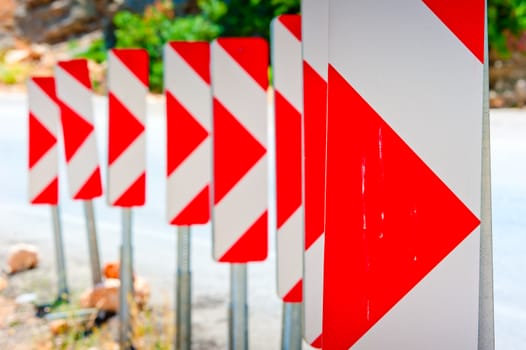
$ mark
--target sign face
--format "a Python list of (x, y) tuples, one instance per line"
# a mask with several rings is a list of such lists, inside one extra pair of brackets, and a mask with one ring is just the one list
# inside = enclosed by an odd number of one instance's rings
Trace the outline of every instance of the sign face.
[(75, 60), (59, 62), (55, 68), (56, 92), (61, 108), (61, 121), (64, 140), (64, 147), (67, 166), (69, 193), (73, 199), (88, 200), (98, 197), (102, 195), (102, 189), (94, 122), (91, 83), (86, 59), (77, 59)]
[(477, 349), (478, 333), (482, 131), (485, 1), (470, 0), (456, 6), (438, 0), (402, 1), (393, 6), (379, 0), (360, 2), (344, 0), (330, 0), (329, 96), (327, 162), (325, 263), (323, 332), (325, 349)]
[(29, 123), (29, 143), (28, 147), (29, 155), (28, 159), (29, 173), (28, 183), (29, 187), (29, 200), (31, 204), (45, 204), (58, 205), (59, 184), (58, 175), (58, 149), (57, 144), (60, 121), (60, 108), (56, 99), (54, 78), (50, 77), (32, 77), (28, 83)]
[(316, 0), (302, 0), (301, 6), (302, 18), (303, 65), (304, 85), (304, 114), (303, 118), (304, 138), (304, 204), (305, 216), (304, 289), (304, 338), (308, 343), (317, 348), (321, 348), (322, 342), (323, 263), (324, 256), (325, 168), (327, 92), (328, 36), (329, 2)]
[(209, 185), (211, 177), (211, 149), (212, 99), (210, 83), (210, 45), (206, 42), (173, 42), (166, 45), (164, 51), (165, 73), (164, 77), (167, 108), (167, 213), (168, 222), (174, 225), (182, 225), (205, 224), (210, 220), (210, 200)]
[(262, 38), (220, 38), (212, 43), (211, 52), (213, 103), (213, 209), (212, 217), (213, 231), (213, 256), (219, 262), (242, 263), (266, 260), (268, 246), (268, 219), (267, 210), (268, 192), (267, 127), (268, 115), (267, 111), (268, 65), (268, 45)]
[(276, 131), (276, 176), (277, 220), (277, 281), (278, 295), (286, 302), (302, 302), (303, 248), (303, 237), (304, 233), (302, 195), (302, 121), (303, 99), (303, 64), (301, 40), (301, 17), (297, 15), (282, 15), (273, 20), (271, 27), (272, 31), (272, 50), (274, 93), (274, 107)]
[(146, 171), (146, 142), (145, 137), (146, 115), (146, 98), (148, 91), (148, 81), (149, 77), (148, 56), (146, 50), (140, 49), (114, 49), (109, 52), (108, 69), (109, 128), (108, 135), (108, 202), (110, 206), (126, 207), (141, 206), (145, 204)]

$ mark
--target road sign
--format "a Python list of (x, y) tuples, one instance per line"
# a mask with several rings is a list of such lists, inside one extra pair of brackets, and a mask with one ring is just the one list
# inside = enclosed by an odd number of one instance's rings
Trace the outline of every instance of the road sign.
[(303, 99), (303, 82), (301, 34), (301, 17), (297, 15), (283, 15), (276, 18), (272, 23), (272, 51), (276, 136), (276, 176), (277, 220), (277, 283), (278, 295), (286, 302), (302, 302), (303, 249), (303, 237), (304, 233), (302, 195), (302, 121)]
[(479, 272), (483, 87), (485, 2), (476, 0), (464, 2), (458, 6), (434, 0), (397, 2), (396, 7), (379, 0), (364, 2), (330, 0), (329, 56), (329, 121), (328, 126), (324, 303), (324, 349), (477, 349), (479, 296)]
[(69, 191), (72, 199), (92, 199), (102, 195), (102, 189), (94, 123), (92, 101), (91, 83), (86, 59), (76, 59), (68, 61), (59, 62), (55, 68), (56, 88), (57, 96), (60, 100), (62, 129), (64, 138), (64, 147), (67, 166)]
[(146, 137), (145, 133), (146, 119), (146, 97), (148, 92), (149, 78), (148, 56), (146, 50), (140, 49), (114, 49), (109, 52), (108, 71), (109, 128), (108, 133), (108, 203), (112, 206), (125, 207), (142, 206), (145, 202), (146, 168)]
[(58, 205), (58, 149), (57, 144), (60, 121), (60, 108), (56, 99), (54, 78), (50, 77), (32, 77), (28, 83), (29, 121), (29, 200), (31, 204), (45, 204)]
[(302, 0), (301, 8), (302, 12), (303, 67), (304, 81), (304, 194), (305, 220), (304, 287), (304, 338), (314, 347), (321, 348), (322, 320), (323, 281), (324, 235), (325, 187), (326, 106), (327, 91), (328, 39), (328, 23), (329, 5), (328, 1), (308, 0)]
[(164, 50), (165, 72), (165, 89), (167, 108), (167, 212), (168, 221), (174, 225), (182, 225), (205, 224), (210, 220), (210, 203), (209, 186), (211, 175), (211, 142), (210, 137), (212, 118), (212, 100), (210, 84), (210, 45), (206, 42), (173, 42), (166, 45)]
[(264, 260), (267, 255), (268, 238), (267, 205), (268, 184), (267, 175), (267, 126), (268, 44), (261, 38), (220, 38), (212, 43), (211, 54), (213, 93), (213, 225), (214, 258), (220, 262), (241, 263)]

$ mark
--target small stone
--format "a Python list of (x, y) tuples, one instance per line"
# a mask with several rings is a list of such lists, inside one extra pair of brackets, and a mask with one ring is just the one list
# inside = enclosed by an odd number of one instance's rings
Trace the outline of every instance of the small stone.
[(134, 279), (134, 286), (135, 300), (139, 308), (144, 308), (147, 304), (150, 298), (151, 292), (150, 286), (149, 285), (144, 278), (140, 277), (141, 276), (136, 276)]
[(5, 289), (8, 285), (7, 279), (1, 276), (0, 277), (0, 292)]
[(113, 262), (109, 262), (105, 264), (102, 271), (105, 278), (114, 279), (119, 279), (120, 264), (117, 260)]
[(84, 308), (96, 308), (107, 311), (117, 312), (119, 308), (119, 296), (120, 280), (116, 279), (108, 279), (91, 289), (89, 289), (80, 296), (80, 305)]
[(11, 248), (8, 257), (7, 266), (8, 264), (8, 272), (12, 274), (14, 273), (23, 271), (37, 267), (39, 261), (38, 254), (38, 249), (36, 246), (27, 244), (17, 244)]
[(14, 64), (19, 63), (30, 58), (30, 51), (26, 49), (17, 49), (15, 50), (10, 50), (5, 54), (4, 58), (4, 62), (7, 64)]
[(69, 328), (67, 321), (62, 319), (57, 319), (59, 320), (54, 320), (49, 323), (49, 328), (51, 332), (54, 336), (57, 336), (63, 334), (67, 332)]

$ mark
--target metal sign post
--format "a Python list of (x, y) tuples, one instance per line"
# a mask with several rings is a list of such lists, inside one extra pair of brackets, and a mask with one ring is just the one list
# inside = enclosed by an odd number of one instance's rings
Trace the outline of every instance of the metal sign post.
[(302, 346), (302, 303), (292, 303), (284, 302), (283, 305), (282, 335), (282, 341), (281, 350), (301, 350)]
[(96, 223), (93, 205), (93, 203), (90, 199), (89, 201), (84, 201), (84, 210), (87, 228), (87, 233), (89, 253), (93, 287), (102, 282), (102, 275), (100, 261), (100, 256), (98, 247), (98, 243), (96, 227)]
[(132, 349), (133, 332), (131, 318), (132, 305), (134, 300), (133, 279), (133, 258), (132, 235), (132, 210), (129, 208), (122, 208), (122, 240), (120, 250), (120, 280), (121, 284), (119, 292), (119, 319), (120, 321), (119, 336), (120, 349), (125, 350)]
[(248, 349), (248, 322), (247, 279), (247, 264), (240, 264), (232, 263), (230, 269), (230, 283), (231, 287), (230, 294), (229, 317), (229, 350), (244, 350)]
[(212, 89), (214, 98), (213, 113), (213, 213), (212, 217), (213, 231), (213, 256), (219, 262), (231, 263), (231, 294), (229, 344), (230, 350), (246, 350), (248, 346), (247, 266), (248, 262), (262, 261), (266, 259), (268, 250), (268, 158), (267, 154), (268, 106), (267, 94), (268, 82), (268, 45), (264, 40), (257, 38), (219, 38), (211, 44)]
[(191, 322), (192, 318), (191, 313), (192, 296), (191, 279), (191, 269), (190, 252), (191, 248), (190, 239), (190, 226), (179, 226), (177, 234), (177, 264), (176, 287), (176, 349), (181, 350), (190, 350), (191, 346)]
[(145, 205), (146, 195), (146, 98), (148, 91), (148, 55), (145, 49), (114, 49), (109, 52), (108, 69), (109, 128), (108, 133), (108, 193), (107, 200), (109, 205), (122, 208), (122, 240), (120, 250), (120, 274), (121, 286), (119, 296), (120, 316), (120, 331), (119, 338), (121, 349), (132, 349), (133, 333), (132, 316), (135, 303), (133, 285), (133, 261), (132, 208)]
[(167, 105), (166, 111), (167, 123), (167, 187), (167, 220), (172, 225), (177, 225), (177, 266), (175, 303), (176, 307), (176, 335), (174, 341), (176, 350), (189, 350), (191, 346), (191, 319), (192, 289), (190, 257), (191, 251), (191, 225), (208, 223), (210, 216), (209, 186), (211, 175), (211, 144), (210, 135), (212, 119), (212, 99), (210, 85), (210, 46), (208, 42), (169, 42), (164, 49), (164, 82)]
[(57, 277), (57, 290), (58, 294), (57, 301), (67, 301), (69, 298), (69, 291), (67, 283), (66, 265), (65, 262), (64, 246), (62, 234), (62, 228), (59, 207), (58, 205), (51, 206), (53, 226), (55, 253), (56, 257)]
[(28, 140), (28, 153), (29, 167), (28, 186), (30, 204), (49, 204), (51, 209), (57, 273), (57, 291), (58, 295), (57, 302), (68, 300), (69, 293), (67, 282), (65, 258), (59, 204), (58, 153), (57, 143), (60, 126), (60, 108), (55, 91), (55, 81), (53, 77), (32, 77), (28, 82), (29, 135)]

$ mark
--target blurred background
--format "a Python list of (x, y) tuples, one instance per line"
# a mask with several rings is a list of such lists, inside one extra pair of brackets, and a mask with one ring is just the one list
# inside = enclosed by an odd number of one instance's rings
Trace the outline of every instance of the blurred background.
[[(104, 73), (106, 65), (106, 48), (117, 47), (141, 47), (147, 49), (151, 60), (150, 74), (152, 92), (162, 92), (162, 46), (170, 40), (212, 40), (219, 36), (269, 36), (269, 23), (275, 16), (285, 13), (299, 13), (301, 0), (2, 0), (0, 10), (0, 84), (5, 88), (15, 88), (31, 74), (49, 74), (56, 60), (74, 57), (84, 57), (92, 60), (90, 66), (96, 91), (104, 92)], [(526, 0), (488, 0), (491, 103), (492, 107), (520, 107), (526, 104)]]

